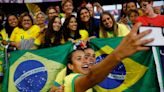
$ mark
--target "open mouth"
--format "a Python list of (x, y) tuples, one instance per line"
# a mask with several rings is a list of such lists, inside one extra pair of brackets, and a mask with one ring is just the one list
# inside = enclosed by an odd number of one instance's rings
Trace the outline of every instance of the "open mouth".
[(10, 24), (14, 25), (17, 23), (14, 22)]
[(81, 67), (84, 69), (88, 69), (89, 67), (89, 65), (87, 64), (85, 64)]

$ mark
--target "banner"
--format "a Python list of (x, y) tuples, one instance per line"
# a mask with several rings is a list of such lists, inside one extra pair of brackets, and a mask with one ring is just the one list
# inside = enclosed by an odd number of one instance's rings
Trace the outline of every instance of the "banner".
[[(162, 68), (163, 73), (162, 71), (164, 77), (164, 47), (159, 47), (160, 51), (160, 56)], [(164, 83), (164, 82), (163, 81), (163, 83)]]
[(7, 86), (8, 83), (8, 87), (3, 87), (3, 92), (47, 92), (53, 84), (53, 81), (59, 71), (65, 67), (66, 63), (66, 59), (69, 53), (72, 49), (72, 47), (73, 47), (71, 42), (67, 43), (67, 44), (59, 46), (52, 48), (38, 50), (30, 51), (16, 51), (11, 53), (9, 60), (10, 64), (9, 71), (9, 77), (5, 76), (5, 81), (7, 81), (2, 84)]
[(157, 74), (158, 76), (157, 75), (159, 83), (159, 84), (161, 91), (159, 92), (164, 92), (164, 47), (162, 46), (160, 47), (152, 47), (152, 49), (155, 61)]

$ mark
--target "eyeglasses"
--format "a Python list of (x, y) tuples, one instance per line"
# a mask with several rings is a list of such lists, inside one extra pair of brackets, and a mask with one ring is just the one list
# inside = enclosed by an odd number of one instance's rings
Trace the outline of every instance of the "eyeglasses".
[(148, 4), (149, 3), (143, 3), (141, 6), (141, 8), (146, 8)]

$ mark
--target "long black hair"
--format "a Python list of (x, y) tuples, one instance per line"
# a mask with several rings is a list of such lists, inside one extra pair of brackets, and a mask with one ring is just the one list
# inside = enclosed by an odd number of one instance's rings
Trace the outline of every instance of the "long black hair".
[[(90, 18), (88, 22), (88, 28), (87, 25), (84, 22), (82, 22), (80, 16), (81, 15), (81, 11), (84, 10), (84, 9), (87, 10), (89, 12), (89, 10), (86, 7), (82, 7), (78, 10), (78, 12), (77, 12), (77, 21), (78, 21), (78, 24), (81, 24), (79, 26), (80, 29), (84, 29), (84, 30), (87, 30), (89, 34), (89, 38), (90, 36), (95, 36), (96, 34), (98, 34), (98, 28), (95, 26), (93, 17), (91, 17), (91, 15), (90, 15)], [(89, 14), (90, 14), (90, 13)]]
[[(49, 47), (56, 46), (61, 44), (62, 36), (62, 29), (61, 27), (59, 31), (55, 31), (53, 28), (53, 23), (56, 18), (60, 18), (57, 16), (55, 16), (49, 21), (48, 26), (48, 27), (45, 34), (45, 42), (44, 47)], [(54, 39), (54, 40), (52, 43), (51, 40), (53, 37)]]
[[(9, 17), (12, 16), (14, 16), (18, 21), (18, 17), (14, 14), (8, 14), (7, 17), (5, 25), (6, 32), (8, 35), (8, 37), (10, 37), (12, 32), (15, 27), (10, 26), (9, 23)], [(17, 24), (17, 26), (18, 26), (18, 25)]]
[(65, 19), (65, 21), (63, 25), (63, 32), (65, 41), (68, 41), (68, 38), (71, 38), (75, 40), (76, 39), (81, 38), (81, 36), (79, 32), (79, 28), (78, 25), (79, 25), (77, 22), (77, 29), (75, 31), (75, 35), (73, 36), (71, 36), (71, 31), (69, 27), (68, 26), (71, 19), (71, 18), (75, 18), (77, 20), (75, 16), (73, 15), (69, 16)]

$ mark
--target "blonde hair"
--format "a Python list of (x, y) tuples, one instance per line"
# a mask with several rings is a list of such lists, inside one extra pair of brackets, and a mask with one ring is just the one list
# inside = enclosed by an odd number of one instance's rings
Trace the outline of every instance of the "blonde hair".
[(45, 18), (46, 20), (47, 17), (45, 13), (41, 11), (40, 11), (36, 13), (35, 14), (34, 19), (35, 19), (34, 23), (37, 24), (37, 21), (36, 20), (39, 14), (43, 15)]

